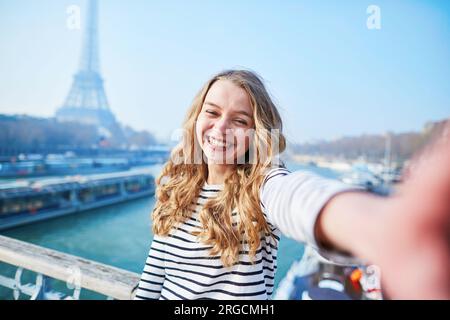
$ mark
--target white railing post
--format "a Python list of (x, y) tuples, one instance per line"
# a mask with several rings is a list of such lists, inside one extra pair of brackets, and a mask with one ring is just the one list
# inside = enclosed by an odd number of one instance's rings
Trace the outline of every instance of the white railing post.
[[(14, 290), (14, 298), (18, 299), (21, 293), (25, 293), (33, 299), (45, 299), (62, 297), (65, 295), (50, 291), (49, 280), (54, 279), (60, 280), (68, 283), (74, 281), (76, 284), (73, 295), (69, 298), (75, 299), (79, 298), (79, 291), (83, 288), (102, 294), (113, 299), (126, 300), (132, 299), (135, 290), (140, 278), (139, 274), (71, 255), (7, 237), (0, 236), (0, 261), (18, 267), (14, 280), (0, 275), (0, 284)], [(31, 285), (29, 284), (24, 285), (20, 283), (23, 268), (37, 273), (36, 283)], [(73, 271), (77, 270), (76, 276)], [(73, 279), (74, 275), (77, 279)]]

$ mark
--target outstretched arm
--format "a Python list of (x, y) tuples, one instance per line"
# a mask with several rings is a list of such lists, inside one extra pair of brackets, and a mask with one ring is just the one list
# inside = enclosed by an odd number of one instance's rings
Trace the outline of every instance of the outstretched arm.
[(322, 210), (315, 226), (316, 238), (323, 246), (347, 251), (356, 256), (363, 258), (380, 267), (383, 286), (390, 298), (399, 299), (450, 299), (450, 130), (447, 124), (447, 129), (439, 140), (434, 142), (416, 162), (408, 178), (393, 196), (386, 198), (364, 193), (354, 192), (339, 193), (329, 200)]

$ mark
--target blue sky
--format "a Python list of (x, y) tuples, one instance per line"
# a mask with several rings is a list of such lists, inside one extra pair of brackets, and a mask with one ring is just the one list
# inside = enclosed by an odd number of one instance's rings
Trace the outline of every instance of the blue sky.
[[(138, 129), (147, 129), (161, 138), (168, 138), (174, 130), (181, 126), (186, 110), (197, 91), (210, 76), (223, 69), (240, 67), (253, 69), (263, 77), (282, 114), (288, 140), (294, 142), (336, 138), (345, 135), (420, 130), (425, 122), (450, 117), (450, 5), (448, 1), (376, 1), (270, 1), (266, 0), (216, 1), (200, 1), (100, 0), (100, 56), (102, 73), (111, 108), (121, 122)], [(84, 8), (85, 0), (0, 0), (0, 113), (51, 116), (64, 101), (79, 63), (82, 31), (67, 29), (67, 7), (74, 4)], [(369, 30), (366, 25), (368, 5), (377, 5), (381, 11), (381, 30)]]

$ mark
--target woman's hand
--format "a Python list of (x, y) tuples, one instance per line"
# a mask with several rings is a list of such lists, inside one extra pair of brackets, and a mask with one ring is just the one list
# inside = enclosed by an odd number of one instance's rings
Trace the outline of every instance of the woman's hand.
[(339, 194), (330, 200), (321, 212), (316, 227), (316, 238), (326, 247), (347, 251), (379, 267), (381, 274), (382, 287), (386, 297), (394, 299), (450, 299), (450, 123), (442, 136), (416, 157), (411, 166), (407, 178), (393, 195), (387, 198), (360, 192), (351, 192)]
[(449, 125), (447, 131), (415, 160), (406, 181), (402, 184), (396, 194), (387, 200), (385, 210), (378, 215), (376, 224), (380, 231), (372, 251), (367, 251), (368, 258), (381, 268), (382, 285), (389, 298), (398, 299), (450, 299), (450, 136)]

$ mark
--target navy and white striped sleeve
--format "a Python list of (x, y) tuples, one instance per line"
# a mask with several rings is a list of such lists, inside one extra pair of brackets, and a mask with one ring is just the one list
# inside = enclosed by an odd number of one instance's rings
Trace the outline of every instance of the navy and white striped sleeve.
[(314, 229), (317, 218), (322, 209), (329, 200), (336, 194), (347, 191), (353, 191), (357, 188), (334, 180), (323, 178), (312, 173), (304, 171), (298, 171), (292, 172), (282, 167), (271, 169), (267, 172), (260, 191), (260, 199), (266, 213), (269, 222), (276, 226), (286, 236), (293, 239), (310, 245), (320, 251), (319, 246), (315, 238)]
[(161, 292), (165, 278), (165, 256), (164, 239), (155, 235), (152, 242), (145, 264), (134, 300), (146, 300), (150, 299), (152, 300), (159, 299), (161, 295)]

